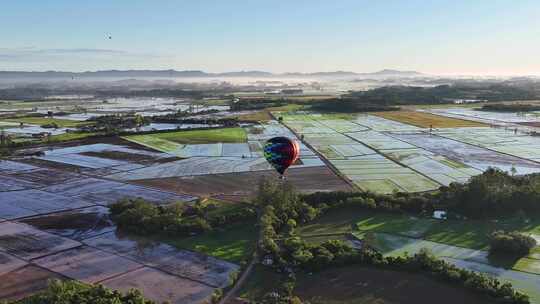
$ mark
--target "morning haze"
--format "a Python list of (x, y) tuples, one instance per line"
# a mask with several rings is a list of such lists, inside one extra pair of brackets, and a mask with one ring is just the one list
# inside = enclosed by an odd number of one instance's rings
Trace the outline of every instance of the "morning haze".
[(535, 1), (142, 1), (56, 1), (5, 2), (0, 11), (0, 302), (8, 304), (135, 304), (456, 304), (540, 304), (540, 76), (539, 3)]

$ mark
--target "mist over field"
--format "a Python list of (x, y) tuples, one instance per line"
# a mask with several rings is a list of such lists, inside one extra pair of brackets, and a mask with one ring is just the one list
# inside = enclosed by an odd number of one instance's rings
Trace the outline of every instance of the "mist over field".
[(0, 11), (0, 304), (133, 304), (457, 304), (540, 304), (540, 39), (540, 3), (536, 0), (506, 1), (379, 1), (357, 0), (315, 1), (152, 1), (3, 1)]

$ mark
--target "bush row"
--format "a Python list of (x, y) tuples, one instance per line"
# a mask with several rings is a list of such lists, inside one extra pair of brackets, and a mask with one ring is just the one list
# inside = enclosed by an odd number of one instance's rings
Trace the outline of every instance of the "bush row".
[(110, 206), (111, 218), (117, 224), (120, 229), (139, 234), (154, 234), (161, 233), (173, 235), (188, 235), (197, 234), (209, 231), (213, 229), (255, 218), (256, 214), (255, 210), (251, 207), (239, 208), (233, 212), (229, 212), (215, 215), (209, 215), (210, 207), (197, 204), (191, 207), (184, 204), (174, 204), (165, 206), (155, 205), (140, 199), (124, 199)]

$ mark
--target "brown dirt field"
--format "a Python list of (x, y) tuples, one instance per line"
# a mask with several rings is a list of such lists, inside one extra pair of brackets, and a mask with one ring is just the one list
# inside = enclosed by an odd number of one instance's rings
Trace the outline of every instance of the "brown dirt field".
[(312, 275), (303, 275), (298, 277), (297, 286), (294, 293), (303, 299), (313, 304), (425, 304), (453, 304), (457, 303), (464, 304), (483, 304), (494, 303), (493, 299), (476, 294), (462, 287), (447, 284), (427, 275), (418, 273), (411, 273), (377, 269), (363, 266), (348, 266), (323, 271)]
[(261, 110), (261, 111), (249, 114), (238, 115), (236, 119), (243, 121), (254, 121), (258, 122), (263, 121), (263, 122), (267, 121), (272, 120), (272, 118), (269, 113), (265, 110)]
[(40, 167), (47, 168), (57, 169), (72, 172), (79, 172), (84, 168), (75, 165), (65, 164), (41, 159), (33, 158), (25, 158), (21, 159), (17, 159), (18, 162), (24, 163)]
[(375, 112), (371, 114), (384, 118), (423, 128), (428, 128), (431, 126), (434, 128), (444, 128), (467, 127), (482, 127), (488, 125), (478, 122), (465, 120), (446, 117), (433, 114), (413, 111), (389, 111), (385, 112)]
[(133, 288), (141, 290), (146, 297), (159, 303), (167, 301), (172, 304), (192, 304), (207, 303), (214, 289), (212, 287), (186, 279), (171, 275), (167, 273), (148, 267), (144, 267), (139, 269), (105, 281), (102, 283), (107, 287), (125, 292)]
[[(223, 197), (231, 196), (241, 201), (244, 198), (253, 195), (257, 189), (258, 183), (262, 178), (266, 177), (278, 179), (278, 175), (273, 171), (258, 171), (254, 172), (233, 173), (208, 175), (189, 177), (181, 177), (141, 180), (133, 181), (133, 183), (183, 194), (189, 194), (206, 197), (214, 196)], [(286, 174), (287, 180), (293, 184), (299, 191), (306, 193), (310, 193), (318, 191), (351, 191), (352, 189), (347, 183), (337, 176), (330, 169), (322, 167), (300, 168), (289, 169)]]
[(36, 216), (19, 220), (38, 229), (64, 237), (74, 239), (78, 241), (99, 235), (116, 229), (115, 225), (109, 218), (109, 213), (108, 208), (99, 206), (85, 208)]
[(64, 279), (64, 277), (39, 267), (33, 266), (27, 266), (0, 276), (0, 300), (18, 300), (31, 295), (46, 288), (50, 279)]
[(144, 164), (151, 163), (162, 163), (175, 161), (180, 160), (183, 158), (175, 157), (170, 157), (159, 159), (155, 157), (147, 155), (136, 154), (124, 152), (116, 151), (103, 151), (101, 152), (90, 151), (86, 152), (79, 153), (79, 154), (88, 156), (99, 157), (108, 159), (126, 161)]
[(18, 179), (47, 186), (64, 182), (78, 178), (81, 175), (75, 174), (71, 171), (43, 169), (35, 170), (29, 172), (23, 172), (11, 174), (14, 177)]
[(96, 283), (142, 267), (142, 265), (122, 257), (89, 247), (83, 246), (40, 258), (32, 262), (40, 266), (61, 274), (67, 277), (87, 283)]

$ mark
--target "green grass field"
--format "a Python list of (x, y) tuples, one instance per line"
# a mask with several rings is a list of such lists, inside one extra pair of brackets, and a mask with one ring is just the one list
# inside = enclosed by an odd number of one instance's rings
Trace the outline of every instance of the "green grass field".
[(247, 137), (243, 128), (222, 128), (220, 129), (194, 130), (150, 134), (140, 135), (133, 135), (125, 137), (128, 140), (150, 146), (155, 146), (163, 150), (172, 149), (176, 148), (177, 144), (199, 144), (222, 143), (243, 143), (247, 141)]
[(257, 236), (257, 229), (254, 229), (255, 222), (234, 225), (224, 230), (218, 230), (196, 236), (184, 238), (166, 238), (164, 241), (178, 248), (191, 250), (209, 255), (221, 259), (235, 263), (239, 263), (245, 260), (249, 260), (254, 249), (255, 243)]
[(540, 275), (540, 246), (536, 247), (526, 258), (516, 259), (509, 257), (488, 257), (486, 252), (489, 248), (489, 236), (494, 230), (517, 231), (540, 235), (540, 219), (529, 220), (526, 222), (517, 218), (512, 218), (494, 221), (490, 220), (438, 220), (391, 213), (379, 213), (351, 206), (330, 211), (309, 224), (299, 227), (296, 231), (309, 243), (319, 243), (332, 239), (339, 239), (343, 240), (348, 233), (352, 233), (361, 240), (367, 232), (372, 232), (374, 237), (372, 245), (384, 254), (394, 255), (414, 254), (422, 248), (428, 248), (436, 255), (440, 257), (449, 257), (459, 259), (473, 259), (478, 262), (488, 265), (532, 273)]
[(309, 236), (345, 233), (349, 233), (356, 230), (363, 231), (382, 232), (411, 237), (420, 238), (435, 242), (466, 248), (486, 250), (489, 244), (489, 234), (495, 230), (518, 231), (529, 233), (540, 234), (540, 219), (535, 219), (524, 222), (515, 218), (495, 221), (487, 220), (449, 220), (443, 221), (426, 218), (419, 218), (406, 215), (387, 213), (378, 213), (355, 207), (347, 207), (330, 211), (311, 223), (298, 228), (299, 234)]
[(433, 303), (448, 304), (452, 303), (475, 304), (492, 303), (492, 299), (475, 294), (464, 288), (460, 288), (443, 282), (423, 273), (414, 273), (369, 267), (361, 265), (349, 265), (342, 267), (336, 267), (313, 273), (298, 273), (296, 283), (295, 294), (312, 304), (383, 304), (406, 303), (424, 304)]
[(526, 233), (531, 233), (540, 234), (540, 219), (534, 219), (527, 223), (515, 218), (493, 221), (473, 220), (463, 221), (453, 220), (443, 221), (431, 227), (424, 237), (428, 240), (456, 246), (470, 248), (487, 250), (489, 243), (488, 235), (495, 230), (516, 231), (520, 231)]
[(67, 133), (55, 135), (53, 135), (49, 138), (50, 142), (63, 142), (67, 141), (83, 139), (89, 137), (98, 135), (101, 133), (90, 132), (88, 133)]
[(85, 125), (91, 124), (91, 122), (78, 121), (63, 119), (56, 118), (38, 117), (23, 117), (19, 118), (15, 118), (5, 119), (2, 121), (9, 122), (20, 123), (37, 125), (41, 126), (42, 125), (55, 123), (62, 128), (72, 128), (80, 126)]
[(351, 206), (346, 208), (340, 208), (330, 211), (313, 222), (298, 229), (299, 234), (303, 236), (328, 235), (329, 234), (350, 233), (354, 231), (366, 231), (383, 232), (414, 237), (420, 237), (437, 221), (430, 219), (418, 218), (405, 215), (385, 213), (377, 213), (360, 208)]

